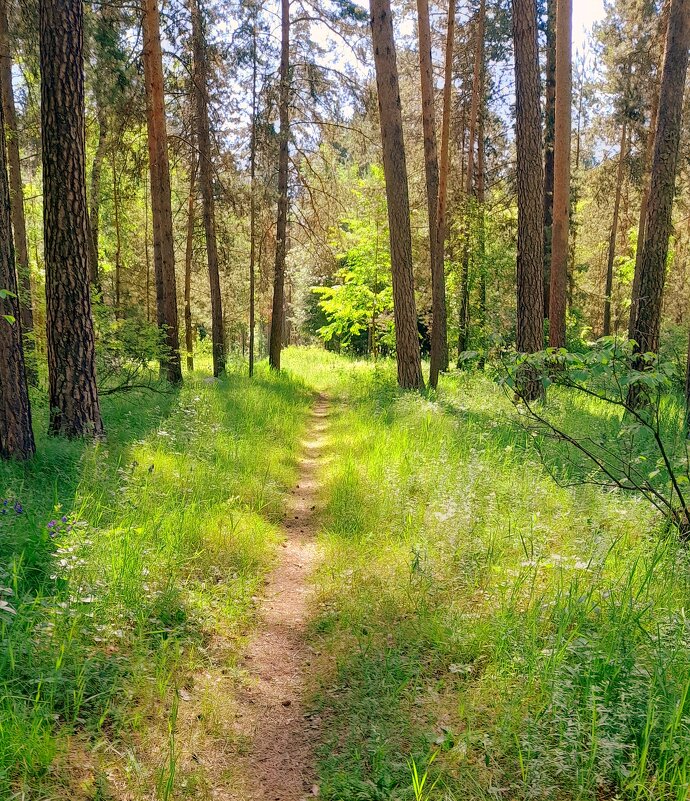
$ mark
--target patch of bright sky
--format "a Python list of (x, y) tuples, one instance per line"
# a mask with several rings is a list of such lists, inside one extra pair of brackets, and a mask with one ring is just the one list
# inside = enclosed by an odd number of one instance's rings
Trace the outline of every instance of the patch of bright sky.
[(588, 33), (591, 32), (593, 24), (602, 20), (605, 15), (604, 4), (604, 0), (573, 0), (573, 42), (574, 50), (584, 50)]

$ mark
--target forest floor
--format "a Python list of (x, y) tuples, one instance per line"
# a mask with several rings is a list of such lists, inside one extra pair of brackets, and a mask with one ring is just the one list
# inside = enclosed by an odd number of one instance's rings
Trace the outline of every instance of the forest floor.
[[(107, 443), (63, 442), (40, 435), (38, 456), (30, 465), (0, 464), (4, 501), (0, 517), (0, 798), (47, 801), (301, 801), (317, 795), (329, 801), (478, 801), (517, 799), (687, 801), (690, 780), (690, 628), (684, 611), (690, 606), (690, 558), (637, 498), (591, 486), (556, 484), (510, 401), (489, 373), (464, 372), (444, 377), (440, 390), (422, 396), (397, 391), (393, 364), (351, 361), (319, 350), (290, 349), (281, 376), (260, 369), (250, 382), (241, 364), (219, 383), (195, 373), (174, 393), (104, 399)], [(609, 420), (610, 410), (552, 392), (548, 403), (579, 431), (589, 434)], [(44, 432), (47, 412), (36, 397), (36, 430)]]

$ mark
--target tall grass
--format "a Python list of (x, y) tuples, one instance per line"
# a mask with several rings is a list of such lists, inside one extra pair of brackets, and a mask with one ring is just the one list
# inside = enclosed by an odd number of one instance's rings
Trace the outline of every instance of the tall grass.
[[(223, 667), (231, 670), (254, 614), (254, 596), (272, 562), (283, 495), (294, 478), (296, 454), (310, 393), (301, 382), (260, 371), (253, 382), (235, 372), (219, 383), (191, 375), (182, 390), (169, 395), (132, 394), (103, 404), (108, 437), (105, 443), (87, 444), (39, 437), (37, 458), (29, 465), (1, 464), (0, 529), (0, 798), (108, 798), (109, 778), (98, 762), (119, 762), (119, 781), (134, 776), (151, 754), (137, 753), (139, 734), (159, 719), (164, 722), (159, 763), (142, 782), (150, 794), (157, 786), (159, 798), (174, 798), (180, 775), (176, 774), (178, 690), (194, 671), (203, 670), (223, 640)], [(44, 432), (46, 412), (37, 398), (36, 429)]]
[[(411, 786), (409, 765), (426, 765), (437, 751), (426, 786), (432, 798), (686, 799), (690, 788), (690, 625), (685, 614), (690, 600), (689, 557), (639, 499), (587, 486), (561, 488), (553, 482), (538, 459), (530, 436), (515, 423), (514, 411), (496, 384), (479, 373), (445, 378), (438, 393), (424, 397), (397, 393), (392, 366), (356, 363), (314, 351), (288, 353), (287, 364), (335, 397), (330, 439), (338, 445), (328, 466), (324, 490), (326, 557), (317, 577), (318, 605), (312, 633), (320, 677), (314, 693), (326, 733), (320, 761), (322, 795), (328, 799), (407, 799), (420, 791)], [(588, 401), (581, 405), (561, 404), (584, 435), (609, 412)]]

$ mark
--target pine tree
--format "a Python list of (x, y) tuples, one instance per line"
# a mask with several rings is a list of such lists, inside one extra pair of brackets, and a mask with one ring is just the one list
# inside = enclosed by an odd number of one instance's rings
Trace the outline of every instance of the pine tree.
[(39, 0), (40, 37), (41, 101), (47, 339), (49, 381), (50, 433), (70, 436), (101, 435), (103, 431), (96, 380), (95, 347), (89, 284), (89, 245), (85, 161), (85, 128), (83, 50), (83, 6), (81, 0)]
[(396, 344), (396, 353), (399, 385), (406, 389), (423, 388), (424, 382), (422, 374), (414, 286), (407, 170), (403, 135), (397, 64), (390, 0), (370, 0), (371, 23), (378, 96), (385, 182), (388, 207)]
[(166, 349), (161, 360), (161, 371), (171, 383), (178, 383), (182, 381), (176, 289), (172, 211), (167, 129), (165, 115), (164, 86), (159, 12), (156, 0), (143, 0), (143, 58), (145, 78), (151, 198), (153, 222), (154, 262), (157, 308), (157, 323), (165, 338)]
[[(517, 348), (519, 352), (528, 353), (540, 351), (543, 345), (543, 289), (544, 239), (543, 235), (544, 185), (542, 157), (542, 140), (537, 32), (537, 8), (535, 0), (513, 0), (513, 33), (515, 56), (518, 233), (517, 274)], [(537, 379), (528, 380), (522, 391), (526, 399), (533, 399), (541, 393), (541, 384)]]
[[(13, 458), (21, 460), (31, 458), (35, 451), (24, 358), (14, 250), (11, 233), (11, 214), (10, 191), (7, 174), (5, 125), (3, 104), (0, 104), (0, 230), (2, 234), (0, 238), (0, 296), (0, 457), (4, 459)], [(0, 81), (6, 78), (3, 71), (0, 75)]]
[(211, 300), (213, 366), (213, 374), (217, 377), (225, 372), (225, 348), (222, 305), (216, 236), (215, 203), (213, 187), (213, 166), (211, 158), (211, 143), (209, 114), (207, 42), (204, 34), (202, 14), (197, 0), (190, 0), (190, 6), (194, 60), (194, 84), (196, 133), (199, 151), (199, 180), (202, 198), (202, 206), (209, 276)]

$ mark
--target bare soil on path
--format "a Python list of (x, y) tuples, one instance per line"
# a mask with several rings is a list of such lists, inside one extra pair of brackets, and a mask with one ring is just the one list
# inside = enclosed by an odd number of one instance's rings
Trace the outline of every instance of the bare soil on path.
[(309, 670), (311, 654), (306, 642), (310, 588), (309, 577), (316, 565), (318, 554), (316, 545), (318, 476), (328, 425), (328, 400), (319, 394), (313, 408), (305, 437), (297, 484), (291, 494), (283, 527), (285, 538), (276, 568), (269, 577), (260, 613), (259, 625), (246, 653), (247, 683), (237, 699), (237, 728), (248, 740), (247, 754), (242, 761), (246, 797), (241, 801), (300, 801), (318, 794), (315, 784), (313, 745), (318, 736), (317, 725), (306, 716), (302, 698), (304, 676)]

